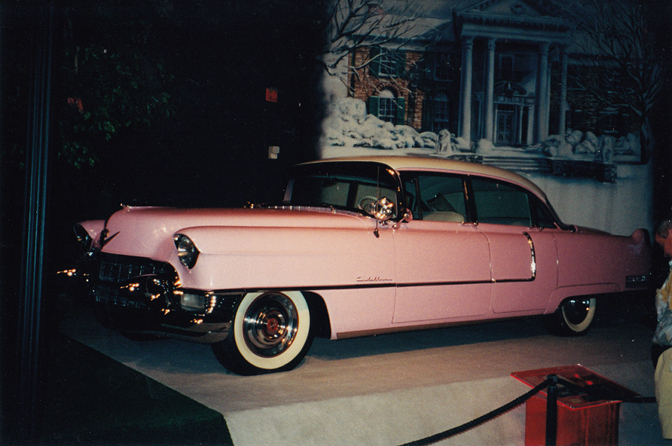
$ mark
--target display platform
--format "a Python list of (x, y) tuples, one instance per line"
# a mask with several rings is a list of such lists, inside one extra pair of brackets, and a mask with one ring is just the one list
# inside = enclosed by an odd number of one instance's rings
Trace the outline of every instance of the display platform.
[[(441, 432), (476, 418), (527, 392), (530, 388), (509, 375), (514, 371), (580, 364), (644, 396), (653, 396), (653, 368), (649, 358), (650, 330), (635, 322), (597, 326), (586, 336), (577, 338), (559, 338), (548, 335), (537, 318), (335, 341), (317, 339), (303, 363), (291, 372), (249, 377), (228, 374), (215, 359), (208, 346), (169, 340), (135, 342), (102, 327), (86, 312), (80, 311), (63, 320), (61, 330), (67, 335), (224, 415), (235, 446), (267, 444), (284, 445), (399, 445)], [(484, 425), (436, 444), (445, 445), (521, 445), (525, 443), (525, 407), (522, 405)], [(619, 415), (619, 445), (666, 445), (661, 438), (655, 404), (637, 404), (623, 403)]]

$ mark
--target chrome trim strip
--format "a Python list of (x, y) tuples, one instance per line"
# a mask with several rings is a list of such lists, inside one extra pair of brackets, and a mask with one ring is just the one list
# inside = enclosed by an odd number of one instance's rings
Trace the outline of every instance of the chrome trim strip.
[(404, 283), (400, 284), (391, 282), (383, 283), (356, 284), (348, 285), (335, 285), (313, 286), (294, 286), (272, 287), (251, 288), (230, 290), (219, 290), (213, 291), (214, 293), (233, 292), (248, 293), (264, 291), (313, 291), (336, 290), (366, 289), (375, 288), (398, 288), (413, 287), (436, 286), (476, 284), (484, 284), (495, 283), (491, 280), (485, 280), (483, 281), (456, 281), (434, 282), (410, 283)]
[(537, 270), (536, 253), (533, 241), (529, 233), (523, 231), (523, 235), (527, 237), (531, 253), (531, 278), (528, 280), (532, 281), (535, 280)]

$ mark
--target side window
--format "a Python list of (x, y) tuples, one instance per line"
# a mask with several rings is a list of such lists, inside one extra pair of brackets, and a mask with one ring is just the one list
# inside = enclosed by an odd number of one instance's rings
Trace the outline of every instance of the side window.
[(294, 170), (288, 186), (288, 193), (282, 203), (299, 206), (333, 206), (340, 209), (359, 211), (365, 211), (368, 205), (383, 197), (396, 204), (396, 180), (390, 169), (383, 165), (368, 163), (332, 162), (334, 163), (320, 163), (297, 166)]
[(532, 201), (533, 217), (536, 217), (536, 221), (538, 226), (542, 228), (553, 228), (557, 227), (555, 220), (553, 216), (546, 206), (541, 203), (535, 196)]
[(415, 219), (422, 220), (454, 222), (466, 222), (466, 209), (464, 193), (464, 180), (461, 176), (428, 174), (419, 173), (411, 178), (403, 176), (406, 192), (407, 205), (413, 213)]
[(404, 203), (405, 207), (411, 211), (415, 219), (422, 218), (419, 210), (419, 204), (417, 188), (417, 178), (415, 177), (403, 175), (402, 179), (404, 186)]
[(529, 226), (533, 225), (530, 207), (529, 194), (523, 190), (508, 184), (486, 179), (476, 178), (471, 180), (476, 210), (476, 217), (478, 222), (508, 225)]

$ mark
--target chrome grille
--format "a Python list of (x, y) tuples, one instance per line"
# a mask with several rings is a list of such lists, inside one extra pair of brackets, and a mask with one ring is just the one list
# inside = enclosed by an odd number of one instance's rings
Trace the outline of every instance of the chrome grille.
[(121, 283), (143, 275), (157, 275), (176, 274), (169, 264), (155, 262), (149, 259), (109, 255), (103, 257), (100, 263), (98, 279), (105, 282), (114, 282)]
[(117, 290), (102, 286), (96, 286), (93, 291), (93, 295), (96, 302), (110, 305), (133, 308), (147, 308), (147, 305), (143, 302), (130, 299), (124, 296)]

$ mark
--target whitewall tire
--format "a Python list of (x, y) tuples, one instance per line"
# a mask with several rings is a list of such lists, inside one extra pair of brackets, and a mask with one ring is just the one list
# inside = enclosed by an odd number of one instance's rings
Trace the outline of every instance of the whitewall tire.
[(306, 298), (299, 291), (285, 292), (273, 292), (248, 293), (244, 296), (237, 308), (230, 333), (226, 340), (212, 346), (213, 351), (220, 362), (230, 371), (244, 375), (250, 375), (289, 370), (297, 366), (305, 356), (312, 343), (311, 314)]
[(577, 336), (584, 335), (589, 329), (594, 319), (596, 311), (596, 298), (589, 296), (579, 296), (567, 299), (559, 306), (555, 313), (546, 318), (546, 324), (547, 328), (551, 333), (562, 336)]

